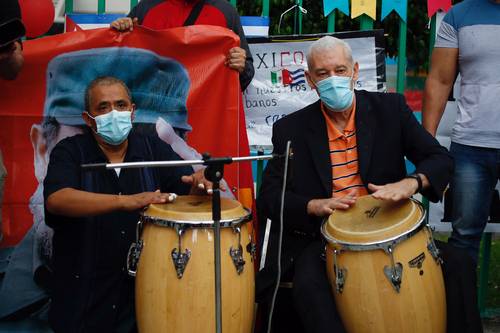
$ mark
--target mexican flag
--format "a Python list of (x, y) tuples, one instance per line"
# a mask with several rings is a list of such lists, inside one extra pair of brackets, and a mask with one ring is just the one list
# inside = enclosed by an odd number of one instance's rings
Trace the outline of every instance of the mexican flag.
[(286, 86), (292, 83), (292, 79), (290, 73), (287, 69), (280, 69), (282, 70), (275, 71), (271, 71), (271, 81), (273, 85), (281, 85)]

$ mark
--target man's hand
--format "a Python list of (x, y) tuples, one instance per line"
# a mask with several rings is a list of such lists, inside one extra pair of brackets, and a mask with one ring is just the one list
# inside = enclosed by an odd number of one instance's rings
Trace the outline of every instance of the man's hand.
[(396, 202), (397, 201), (410, 198), (416, 192), (418, 188), (418, 183), (416, 179), (410, 178), (405, 178), (398, 182), (384, 185), (380, 185), (368, 184), (368, 188), (373, 191), (372, 196), (377, 199), (387, 200)]
[[(182, 176), (181, 180), (185, 183), (191, 184), (191, 189), (190, 194), (198, 195), (211, 194), (213, 193), (213, 184), (204, 177), (204, 169), (201, 169), (189, 176)], [(226, 191), (225, 187), (221, 185), (219, 190)]]
[(128, 31), (133, 31), (134, 26), (138, 24), (138, 17), (134, 18), (124, 17), (125, 18), (120, 18), (116, 20), (111, 23), (110, 27), (116, 29), (116, 30), (121, 32)]
[(244, 72), (246, 57), (246, 51), (243, 49), (239, 47), (234, 47), (229, 50), (229, 51), (228, 55), (227, 55), (225, 64), (230, 68), (236, 70), (240, 73)]
[(151, 204), (159, 204), (163, 203), (172, 202), (176, 199), (177, 195), (173, 193), (162, 193), (158, 190), (154, 192), (145, 192), (132, 195), (119, 195), (120, 206), (122, 210), (129, 211), (135, 211), (143, 208)]
[(344, 210), (350, 208), (356, 201), (356, 191), (354, 190), (344, 196), (339, 198), (317, 199), (310, 200), (307, 205), (307, 214), (321, 217), (331, 215), (335, 209), (340, 209)]

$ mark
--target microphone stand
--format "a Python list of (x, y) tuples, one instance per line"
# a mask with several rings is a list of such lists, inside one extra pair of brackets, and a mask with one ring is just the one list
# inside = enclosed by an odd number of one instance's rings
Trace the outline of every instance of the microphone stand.
[(203, 155), (204, 165), (208, 165), (204, 172), (205, 178), (213, 183), (212, 190), (213, 188), (212, 199), (212, 217), (214, 225), (214, 251), (215, 273), (215, 295), (216, 333), (222, 333), (222, 310), (221, 305), (222, 301), (221, 296), (221, 260), (220, 237), (221, 204), (220, 195), (220, 181), (222, 180), (224, 172), (224, 165), (232, 163), (231, 158), (214, 158), (213, 160), (207, 152)]
[(221, 260), (220, 237), (221, 204), (220, 193), (220, 182), (223, 177), (225, 165), (235, 162), (239, 162), (259, 160), (269, 160), (275, 158), (289, 157), (288, 156), (275, 154), (243, 157), (229, 157), (213, 158), (207, 153), (205, 153), (202, 160), (159, 161), (139, 162), (109, 163), (81, 164), (82, 169), (100, 169), (131, 168), (160, 167), (173, 167), (193, 165), (203, 165), (207, 166), (204, 172), (205, 178), (213, 183), (212, 204), (212, 217), (214, 225), (214, 252), (215, 274), (215, 310), (216, 333), (222, 333), (221, 284)]

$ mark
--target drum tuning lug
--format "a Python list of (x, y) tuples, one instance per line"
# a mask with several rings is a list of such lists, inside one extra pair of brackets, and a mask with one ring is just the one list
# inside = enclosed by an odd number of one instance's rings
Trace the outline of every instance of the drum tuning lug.
[(230, 255), (232, 259), (234, 265), (239, 276), (243, 271), (244, 269), (245, 262), (243, 258), (243, 250), (241, 244), (236, 250), (232, 247), (230, 247)]
[(183, 276), (184, 271), (189, 261), (191, 255), (191, 251), (187, 248), (184, 253), (183, 251), (176, 249), (178, 248), (174, 248), (171, 253), (172, 258), (177, 275), (178, 280), (179, 278), (180, 280)]
[(428, 241), (427, 248), (429, 252), (437, 264), (441, 265), (443, 264), (443, 260), (440, 256), (440, 251), (438, 247), (436, 246), (432, 233), (432, 228), (428, 224), (426, 229), (429, 237)]
[(339, 267), (337, 263), (337, 255), (340, 254), (340, 250), (335, 249), (333, 252), (334, 269), (335, 275), (336, 292), (338, 293), (342, 293), (346, 278), (347, 273), (347, 269)]
[(127, 260), (126, 264), (128, 273), (130, 276), (135, 277), (136, 276), (137, 268), (138, 263), (143, 246), (143, 244), (142, 240), (140, 240), (136, 242), (138, 243), (132, 243), (129, 249), (127, 256)]
[(440, 256), (440, 251), (435, 244), (433, 238), (430, 238), (427, 248), (429, 252), (433, 258), (436, 262), (436, 263), (440, 265), (443, 264), (443, 261), (441, 257)]
[(252, 263), (254, 259), (255, 261), (256, 256), (256, 252), (257, 250), (256, 246), (253, 242), (249, 242), (246, 247), (247, 252), (250, 254), (251, 259)]
[(391, 262), (391, 266), (384, 266), (384, 273), (391, 284), (397, 293), (399, 294), (402, 281), (403, 267), (401, 263), (396, 263), (394, 262), (394, 258), (392, 246), (388, 246), (387, 251), (389, 254)]
[(393, 267), (385, 266), (384, 268), (384, 272), (389, 281), (395, 290), (395, 291), (399, 293), (400, 291), (401, 284), (402, 280), (403, 267), (401, 263), (396, 263)]

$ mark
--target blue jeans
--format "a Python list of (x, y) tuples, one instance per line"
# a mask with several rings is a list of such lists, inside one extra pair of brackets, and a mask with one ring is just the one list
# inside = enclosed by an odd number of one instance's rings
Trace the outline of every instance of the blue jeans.
[(482, 234), (488, 220), (492, 195), (500, 175), (500, 149), (484, 148), (464, 145), (452, 142), (450, 148), (450, 152), (455, 161), (455, 171), (452, 180), (450, 189), (452, 192), (453, 206), (452, 211), (452, 225), (453, 229), (451, 237), (449, 239), (449, 243), (456, 247), (461, 248), (467, 251), (477, 264), (480, 243)]

